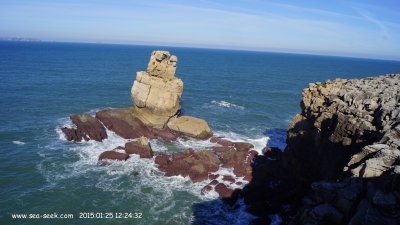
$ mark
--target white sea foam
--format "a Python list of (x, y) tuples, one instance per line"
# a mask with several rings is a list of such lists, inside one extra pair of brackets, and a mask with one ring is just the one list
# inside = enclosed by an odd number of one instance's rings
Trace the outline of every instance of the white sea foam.
[(233, 107), (238, 108), (243, 110), (244, 108), (244, 106), (239, 106), (235, 104), (227, 102), (228, 101), (222, 101), (224, 100), (218, 101), (212, 100), (211, 103), (214, 104), (215, 104), (222, 107), (229, 108)]
[(16, 140), (18, 141), (12, 141), (14, 144), (19, 145), (23, 145), (27, 143), (20, 141)]
[(254, 138), (250, 138), (244, 135), (239, 134), (232, 132), (215, 132), (215, 136), (222, 137), (227, 140), (234, 142), (246, 142), (250, 143), (255, 146), (252, 148), (261, 154), (262, 153), (262, 149), (267, 146), (268, 142), (271, 139), (269, 138), (270, 137), (258, 135), (260, 136)]

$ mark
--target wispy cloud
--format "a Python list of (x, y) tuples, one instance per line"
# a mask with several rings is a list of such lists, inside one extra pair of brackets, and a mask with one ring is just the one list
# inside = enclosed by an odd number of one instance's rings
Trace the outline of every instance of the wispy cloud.
[(389, 38), (388, 30), (386, 26), (380, 21), (374, 18), (370, 13), (370, 12), (364, 9), (358, 8), (355, 7), (354, 9), (367, 20), (378, 26), (380, 28), (383, 39), (385, 39), (385, 40)]

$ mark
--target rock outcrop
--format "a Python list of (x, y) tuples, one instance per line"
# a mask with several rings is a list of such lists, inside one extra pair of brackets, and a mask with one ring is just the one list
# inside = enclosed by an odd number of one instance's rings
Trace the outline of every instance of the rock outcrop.
[(144, 136), (141, 136), (137, 141), (127, 142), (125, 145), (125, 150), (126, 154), (137, 154), (141, 157), (139, 158), (152, 158), (154, 154), (148, 141)]
[(176, 176), (180, 175), (184, 177), (189, 176), (193, 183), (194, 183), (209, 179), (208, 178), (209, 173), (215, 172), (219, 170), (220, 161), (211, 150), (202, 150), (195, 152), (191, 149), (187, 149), (181, 154), (173, 154), (172, 156), (164, 154), (158, 155), (155, 159), (155, 163), (159, 165), (159, 170), (165, 172), (166, 172), (165, 176)]
[(77, 114), (79, 115), (74, 115), (69, 118), (73, 121), (72, 122), (77, 126), (76, 130), (75, 128), (62, 128), (62, 130), (66, 137), (68, 141), (72, 141), (79, 142), (83, 139), (86, 141), (91, 140), (95, 140), (100, 142), (108, 137), (103, 126), (98, 120), (94, 118), (89, 114)]
[(149, 126), (157, 128), (164, 128), (169, 119), (178, 115), (181, 108), (180, 105), (180, 101), (183, 89), (183, 82), (174, 76), (176, 68), (177, 58), (176, 56), (170, 56), (169, 52), (165, 51), (153, 51), (148, 66), (147, 72), (142, 71), (138, 72), (131, 90), (131, 97), (135, 104), (134, 109), (135, 116)]
[(168, 122), (167, 127), (173, 132), (179, 136), (186, 136), (198, 139), (204, 140), (208, 139), (212, 137), (213, 133), (205, 120), (193, 117), (187, 116), (180, 116), (182, 117), (175, 118)]
[[(288, 132), (287, 147), (284, 154), (285, 158), (285, 168), (297, 168), (293, 171), (296, 177), (312, 183), (310, 197), (312, 204), (304, 204), (302, 211), (293, 220), (292, 224), (301, 223), (317, 223), (321, 221), (328, 221), (334, 224), (395, 224), (400, 222), (400, 174), (398, 169), (400, 165), (400, 73), (372, 78), (367, 78), (359, 80), (337, 80), (323, 84), (312, 84), (307, 88), (303, 90), (302, 115), (296, 116), (297, 120), (290, 125)], [(294, 143), (304, 143), (299, 145)]]
[[(302, 113), (295, 116), (287, 131), (287, 146), (282, 156), (272, 161), (270, 156), (258, 156), (253, 166), (253, 181), (243, 189), (243, 196), (249, 205), (249, 211), (256, 215), (263, 217), (269, 214), (280, 214), (285, 223), (300, 224), (400, 224), (400, 218), (400, 109), (400, 74), (392, 74), (373, 78), (347, 80), (337, 79), (332, 82), (310, 84), (308, 88), (303, 90), (301, 103)], [(253, 193), (258, 193), (257, 199)]]

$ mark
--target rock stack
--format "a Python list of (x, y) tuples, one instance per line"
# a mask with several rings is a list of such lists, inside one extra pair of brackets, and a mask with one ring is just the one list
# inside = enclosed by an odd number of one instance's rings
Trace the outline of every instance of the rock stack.
[[(148, 65), (147, 72), (142, 71), (137, 72), (136, 79), (133, 84), (131, 91), (131, 97), (134, 102), (134, 107), (119, 109), (108, 109), (102, 110), (96, 113), (96, 119), (87, 114), (82, 114), (71, 116), (72, 121), (78, 128), (62, 128), (68, 141), (79, 141), (92, 139), (100, 141), (107, 137), (105, 130), (99, 121), (101, 121), (106, 128), (127, 139), (134, 139), (143, 136), (151, 139), (160, 138), (170, 141), (175, 141), (178, 137), (185, 136), (203, 140), (209, 139), (213, 134), (206, 121), (202, 119), (186, 116), (179, 117), (181, 107), (180, 104), (183, 88), (183, 81), (175, 76), (177, 57), (166, 51), (153, 51)], [(85, 125), (79, 118), (85, 119)]]
[(151, 55), (147, 70), (147, 72), (142, 71), (138, 72), (131, 90), (131, 97), (135, 104), (133, 112), (142, 122), (149, 126), (156, 128), (164, 128), (169, 119), (178, 115), (181, 108), (180, 105), (180, 101), (183, 89), (183, 81), (174, 76), (176, 71), (177, 57), (173, 55), (166, 51), (153, 51)]

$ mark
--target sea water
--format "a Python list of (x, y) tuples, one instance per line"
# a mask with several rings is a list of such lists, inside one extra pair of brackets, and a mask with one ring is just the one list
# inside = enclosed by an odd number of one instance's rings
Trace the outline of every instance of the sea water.
[[(101, 152), (125, 145), (126, 140), (107, 130), (108, 138), (102, 142), (91, 141), (79, 143), (67, 142), (61, 131), (61, 127), (74, 127), (68, 116), (81, 113), (94, 114), (101, 109), (131, 107), (130, 91), (137, 71), (145, 71), (152, 50), (166, 50), (178, 57), (176, 76), (184, 82), (181, 104), (183, 114), (205, 119), (216, 136), (222, 136), (233, 141), (244, 141), (252, 143), (257, 151), (268, 145), (285, 149), (285, 131), (294, 116), (300, 112), (301, 91), (311, 82), (323, 82), (337, 78), (352, 79), (400, 72), (400, 62), (368, 59), (261, 52), (150, 46), (110, 45), (103, 44), (0, 42), (0, 172), (0, 224), (205, 224), (248, 224), (254, 217), (246, 212), (244, 203), (240, 199), (233, 208), (224, 204), (213, 191), (201, 196), (200, 191), (210, 180), (194, 184), (186, 176), (165, 177), (162, 172), (158, 171), (153, 159), (141, 159), (134, 154), (125, 162), (114, 162), (107, 166), (97, 166), (97, 158)], [(160, 140), (150, 140), (151, 146), (156, 153), (179, 153), (190, 147), (195, 150), (210, 149), (214, 144), (209, 142), (183, 138), (171, 143)], [(67, 219), (42, 217), (55, 213), (74, 216)], [(220, 168), (218, 174), (235, 176), (232, 170)], [(13, 215), (32, 215), (30, 219), (13, 219)], [(241, 185), (225, 183), (232, 188), (242, 188), (246, 181)], [(270, 215), (277, 225), (280, 220), (278, 215)], [(239, 177), (235, 177), (237, 181), (244, 181)]]

